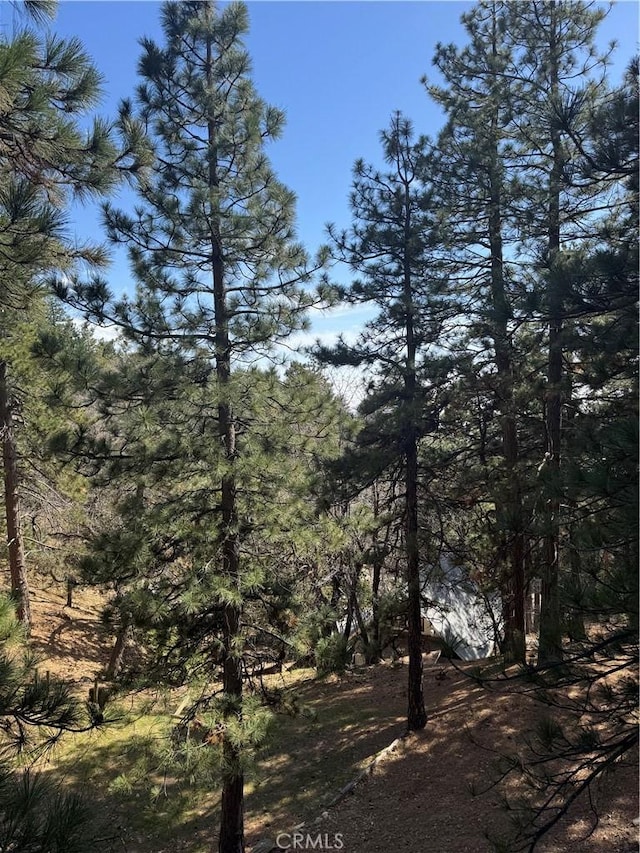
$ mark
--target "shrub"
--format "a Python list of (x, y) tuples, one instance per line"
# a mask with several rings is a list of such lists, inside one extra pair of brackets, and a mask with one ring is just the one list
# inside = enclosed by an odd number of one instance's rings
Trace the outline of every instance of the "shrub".
[(315, 652), (316, 667), (319, 674), (338, 673), (344, 672), (350, 656), (346, 639), (340, 634), (334, 634), (328, 637), (321, 638), (316, 645)]

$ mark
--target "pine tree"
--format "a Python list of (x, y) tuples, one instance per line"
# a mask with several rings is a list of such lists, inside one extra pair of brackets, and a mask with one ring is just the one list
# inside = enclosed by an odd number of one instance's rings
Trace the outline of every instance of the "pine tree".
[[(64, 209), (73, 194), (78, 198), (105, 193), (117, 180), (118, 153), (103, 122), (96, 121), (88, 135), (79, 129), (78, 120), (98, 100), (100, 78), (77, 40), (65, 41), (24, 28), (9, 39), (3, 35), (0, 41), (0, 101), (3, 105), (0, 120), (0, 324), (4, 336), (12, 336), (17, 312), (26, 309), (43, 294), (43, 277), (52, 269), (69, 269), (78, 259), (97, 264), (104, 262), (104, 254), (98, 246), (74, 247), (64, 233)], [(14, 397), (11, 380), (11, 365), (3, 360), (0, 366), (0, 412), (3, 447), (5, 498), (11, 581), (20, 617), (27, 627), (30, 621), (29, 598), (20, 509), (19, 463), (15, 440)], [(24, 5), (36, 18), (48, 15), (54, 8), (51, 3), (36, 2)]]
[[(223, 575), (219, 541), (220, 485), (215, 467), (221, 461), (215, 443), (206, 440), (207, 423), (215, 422), (215, 376), (203, 390), (194, 385), (188, 370), (154, 354), (146, 360), (130, 348), (115, 359), (107, 376), (92, 383), (101, 393), (96, 435), (57, 436), (57, 453), (76, 457), (87, 473), (93, 468), (93, 486), (118, 494), (112, 519), (90, 542), (90, 555), (81, 563), (82, 581), (118, 590), (109, 610), (123, 626), (130, 625), (143, 652), (142, 665), (125, 664), (124, 677), (149, 686), (188, 684), (200, 699), (184, 713), (221, 722), (226, 712), (226, 730), (246, 763), (262, 717), (252, 709), (254, 694), (277, 708), (278, 697), (262, 687), (262, 671), (281, 664), (299, 638), (293, 636), (309, 613), (309, 594), (332, 568), (326, 556), (334, 526), (317, 516), (313, 487), (322, 459), (336, 452), (340, 406), (324, 382), (309, 371), (294, 364), (282, 378), (275, 371), (235, 370), (238, 473), (236, 480), (241, 568), (242, 622), (235, 640), (243, 671), (243, 695), (250, 695), (239, 716), (219, 690), (224, 638), (224, 615), (229, 597), (229, 580)], [(121, 358), (122, 376), (114, 377), (113, 368)], [(112, 383), (111, 394), (100, 383)], [(121, 393), (128, 384), (130, 398)]]
[(409, 648), (408, 729), (422, 729), (427, 722), (422, 685), (420, 544), (418, 534), (419, 444), (428, 423), (423, 385), (423, 361), (427, 348), (438, 340), (445, 314), (440, 294), (442, 283), (435, 261), (437, 254), (434, 240), (435, 226), (429, 191), (420, 177), (425, 148), (424, 141), (415, 141), (410, 121), (395, 113), (388, 129), (381, 134), (384, 157), (390, 171), (383, 173), (359, 160), (355, 166), (351, 204), (354, 220), (351, 230), (341, 233), (331, 228), (337, 256), (361, 276), (343, 294), (349, 302), (374, 304), (380, 314), (366, 326), (357, 345), (347, 346), (342, 340), (334, 350), (318, 349), (318, 357), (329, 363), (381, 367), (359, 409), (366, 422), (359, 438), (361, 448), (369, 441), (367, 482), (371, 483), (389, 466), (400, 463), (404, 483), (404, 543), (407, 575)]
[[(567, 260), (578, 249), (588, 253), (598, 240), (597, 215), (610, 204), (600, 183), (578, 180), (578, 162), (589, 135), (589, 118), (597, 102), (604, 100), (603, 61), (592, 45), (601, 14), (580, 3), (533, 3), (519, 6), (484, 1), (462, 18), (471, 39), (468, 48), (439, 47), (435, 60), (448, 85), (428, 89), (446, 110), (449, 120), (440, 140), (439, 199), (451, 228), (447, 231), (455, 280), (465, 299), (465, 313), (471, 314), (469, 350), (479, 353), (472, 366), (477, 374), (469, 380), (473, 388), (482, 380), (492, 391), (501, 429), (501, 474), (488, 480), (496, 510), (497, 529), (503, 533), (498, 549), (508, 555), (505, 625), (507, 648), (513, 658), (524, 661), (524, 619), (525, 563), (543, 577), (541, 660), (562, 657), (560, 572), (561, 528), (571, 520), (560, 516), (563, 493), (560, 447), (566, 430), (562, 422), (568, 410), (568, 337), (571, 332)], [(520, 452), (520, 444), (539, 447), (538, 459)], [(543, 369), (547, 376), (544, 389), (535, 378)], [(493, 353), (491, 368), (485, 366), (487, 346)], [(482, 453), (494, 444), (490, 432)], [(537, 561), (538, 538), (545, 542)]]
[(75, 794), (66, 793), (32, 766), (35, 760), (48, 752), (65, 732), (81, 732), (93, 729), (93, 723), (80, 702), (72, 696), (68, 685), (49, 678), (39, 678), (31, 657), (26, 648), (24, 626), (18, 623), (13, 604), (7, 597), (0, 597), (0, 679), (1, 731), (0, 748), (2, 755), (0, 766), (0, 849), (25, 853), (35, 850), (52, 853), (64, 850), (70, 853), (81, 853), (90, 846), (89, 831), (90, 819), (88, 806)]
[(545, 502), (542, 559), (542, 588), (539, 651), (540, 662), (562, 659), (562, 638), (560, 588), (561, 561), (563, 421), (567, 403), (566, 371), (564, 367), (567, 330), (566, 303), (565, 246), (573, 248), (577, 239), (588, 245), (588, 232), (594, 233), (593, 212), (598, 209), (600, 188), (574, 183), (572, 178), (578, 147), (575, 142), (587, 135), (587, 119), (592, 105), (604, 90), (605, 58), (598, 56), (594, 44), (596, 30), (605, 13), (580, 2), (533, 2), (525, 7), (510, 8), (510, 30), (520, 55), (513, 137), (521, 155), (519, 164), (528, 205), (521, 224), (521, 237), (530, 250), (541, 298), (540, 305), (547, 332), (547, 381), (544, 399), (545, 436), (544, 476)]
[[(633, 62), (622, 86), (612, 91), (601, 87), (598, 99), (577, 98), (586, 107), (578, 128), (572, 110), (558, 114), (559, 127), (571, 141), (571, 191), (585, 190), (584, 198), (603, 200), (601, 216), (591, 218), (580, 239), (562, 246), (555, 263), (556, 285), (561, 285), (565, 382), (562, 481), (564, 551), (569, 566), (559, 576), (558, 597), (568, 639), (563, 644), (561, 661), (543, 656), (543, 665), (529, 671), (525, 679), (513, 678), (513, 688), (541, 700), (551, 714), (528, 739), (528, 749), (508, 758), (507, 775), (520, 775), (531, 793), (522, 803), (509, 802), (517, 832), (503, 842), (511, 850), (532, 850), (581, 797), (588, 795), (597, 821), (597, 801), (590, 794), (622, 761), (634, 762), (637, 751), (638, 657), (638, 358), (638, 100), (637, 60)], [(564, 223), (568, 233), (576, 219)]]
[(508, 36), (507, 4), (493, 1), (479, 3), (462, 18), (470, 42), (464, 49), (440, 45), (433, 61), (445, 78), (446, 86), (428, 86), (429, 95), (445, 109), (448, 121), (439, 138), (438, 192), (441, 211), (447, 223), (446, 235), (466, 314), (471, 322), (469, 348), (473, 351), (476, 337), (491, 345), (493, 366), (480, 368), (493, 395), (501, 433), (502, 474), (494, 488), (497, 522), (502, 538), (498, 548), (507, 554), (507, 575), (502, 581), (506, 652), (511, 659), (525, 662), (525, 635), (524, 612), (526, 539), (519, 437), (519, 413), (517, 407), (517, 359), (514, 340), (520, 320), (518, 275), (511, 259), (514, 238), (513, 209), (515, 191), (509, 145), (513, 106), (510, 78), (514, 72), (513, 46)]
[(638, 93), (637, 60), (629, 67), (623, 84), (594, 105), (588, 138), (580, 139), (579, 174), (584, 183), (606, 185), (610, 213), (599, 225), (597, 247), (570, 253), (564, 265), (567, 292), (566, 309), (571, 325), (566, 347), (573, 353), (567, 369), (577, 393), (571, 402), (568, 445), (574, 450), (567, 461), (566, 484), (572, 507), (572, 551), (577, 574), (566, 606), (582, 621), (591, 620), (594, 610), (619, 627), (621, 617), (637, 626), (637, 606), (631, 603), (637, 598), (637, 484), (633, 472), (637, 465), (637, 367), (638, 323), (636, 309), (638, 278), (638, 249), (636, 235), (638, 215)]
[[(148, 136), (154, 160), (153, 169), (136, 181), (141, 203), (132, 217), (107, 205), (104, 216), (111, 240), (128, 244), (133, 273), (139, 285), (135, 299), (121, 301), (110, 315), (107, 287), (100, 280), (77, 288), (76, 299), (101, 319), (108, 313), (148, 356), (152, 373), (180, 396), (186, 390), (201, 395), (199, 441), (210, 451), (200, 475), (209, 481), (210, 509), (202, 508), (200, 518), (208, 521), (209, 572), (215, 577), (222, 637), (220, 655), (227, 721), (241, 720), (243, 686), (241, 633), (244, 591), (252, 585), (245, 575), (247, 519), (243, 517), (240, 493), (251, 462), (236, 414), (248, 374), (241, 369), (242, 362), (273, 350), (273, 345), (304, 324), (303, 312), (316, 298), (307, 285), (311, 274), (304, 249), (296, 242), (293, 225), (294, 195), (275, 178), (263, 149), (280, 134), (284, 115), (258, 98), (250, 78), (250, 62), (242, 41), (248, 27), (246, 6), (233, 2), (218, 12), (212, 2), (166, 3), (161, 10), (165, 47), (144, 38), (139, 70), (142, 79), (134, 104), (123, 102), (119, 123), (125, 140), (132, 145), (143, 132)], [(227, 735), (224, 741), (225, 777), (223, 783), (219, 848), (222, 853), (237, 853), (244, 849), (242, 755), (238, 741)], [(157, 376), (163, 365), (169, 372), (179, 366), (185, 374)], [(177, 446), (188, 436), (175, 430)], [(194, 444), (196, 457), (203, 452)]]

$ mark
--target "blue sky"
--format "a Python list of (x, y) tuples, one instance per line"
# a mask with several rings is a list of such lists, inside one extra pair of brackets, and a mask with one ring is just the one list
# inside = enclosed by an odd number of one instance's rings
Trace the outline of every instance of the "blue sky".
[[(425, 74), (437, 80), (431, 61), (437, 41), (465, 43), (460, 17), (473, 3), (437, 0), (378, 2), (332, 2), (255, 0), (249, 4), (251, 30), (246, 42), (253, 61), (253, 76), (261, 97), (286, 111), (288, 121), (282, 139), (270, 147), (269, 154), (279, 176), (298, 196), (298, 236), (312, 251), (325, 240), (325, 224), (331, 221), (342, 227), (349, 224), (348, 196), (354, 159), (379, 162), (379, 131), (386, 126), (393, 111), (399, 109), (412, 119), (418, 133), (437, 134), (442, 116), (426, 95), (419, 79)], [(138, 40), (142, 35), (162, 40), (159, 22), (159, 3), (125, 0), (62, 0), (53, 29), (62, 36), (78, 35), (105, 79), (105, 96), (98, 113), (113, 118), (120, 98), (131, 96), (137, 81)], [(620, 44), (611, 77), (618, 80), (624, 67), (638, 48), (638, 2), (617, 2), (601, 27), (599, 42), (604, 45), (614, 38)], [(96, 238), (99, 232), (99, 211), (89, 208), (74, 217), (72, 227), (80, 238)], [(340, 313), (314, 321), (314, 331), (324, 336), (355, 323), (355, 314)], [(131, 287), (125, 260), (117, 259), (108, 277), (115, 292)], [(12, 21), (11, 5), (0, 0), (0, 24), (9, 28)]]

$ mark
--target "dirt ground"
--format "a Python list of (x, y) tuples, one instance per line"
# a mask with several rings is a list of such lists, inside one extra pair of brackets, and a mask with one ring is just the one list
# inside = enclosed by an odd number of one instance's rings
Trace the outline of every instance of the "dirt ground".
[[(328, 814), (322, 825), (323, 831), (344, 833), (344, 849), (350, 853), (484, 853), (495, 849), (486, 838), (487, 833), (498, 837), (510, 829), (508, 815), (501, 805), (500, 793), (494, 789), (475, 797), (471, 791), (481, 789), (490, 780), (496, 750), (510, 752), (518, 748), (521, 731), (532, 725), (540, 708), (513, 695), (490, 693), (472, 684), (464, 673), (470, 665), (461, 665), (462, 673), (449, 668), (445, 679), (436, 681), (434, 670), (425, 669), (425, 696), (430, 718), (425, 730), (408, 738), (399, 749), (384, 759), (371, 777)], [(620, 768), (598, 798), (600, 821), (593, 834), (586, 838), (594, 823), (587, 803), (582, 803), (536, 849), (542, 853), (630, 853), (637, 849), (637, 831), (631, 822), (638, 812), (637, 767)], [(406, 669), (371, 673), (373, 682), (390, 680), (403, 685)]]
[(86, 588), (75, 590), (72, 599), (72, 608), (66, 607), (66, 591), (50, 578), (38, 578), (32, 583), (31, 598), (32, 624), (31, 643), (40, 660), (38, 667), (40, 672), (50, 671), (51, 675), (78, 684), (91, 683), (108, 662), (113, 641), (108, 629), (101, 621), (101, 614), (105, 599), (103, 595)]
[[(522, 733), (533, 725), (541, 708), (523, 697), (481, 689), (466, 675), (473, 665), (432, 664), (426, 659), (424, 689), (429, 718), (425, 731), (409, 736), (337, 805), (328, 806), (332, 799), (381, 750), (404, 733), (407, 662), (387, 663), (323, 680), (301, 682), (300, 697), (310, 714), (292, 721), (283, 719), (275, 747), (262, 756), (248, 790), (246, 805), (246, 831), (248, 851), (264, 838), (275, 840), (279, 833), (292, 833), (303, 822), (300, 832), (323, 836), (323, 849), (342, 849), (346, 853), (487, 853), (495, 849), (487, 838), (509, 830), (509, 816), (496, 789), (474, 796), (490, 779), (497, 752), (512, 752), (521, 746)], [(82, 690), (107, 664), (112, 640), (100, 620), (101, 597), (85, 590), (76, 594), (74, 608), (66, 608), (64, 591), (53, 584), (35, 592), (33, 603), (34, 623), (32, 641), (42, 657), (40, 668), (76, 682)], [(621, 766), (595, 795), (600, 818), (596, 827), (588, 802), (578, 803), (564, 821), (535, 849), (541, 853), (629, 853), (638, 849), (637, 828), (631, 823), (638, 814), (637, 764)], [(196, 819), (170, 842), (150, 836), (116, 848), (131, 853), (199, 853), (215, 845), (217, 798), (203, 802)], [(115, 821), (123, 818), (116, 805), (105, 803)]]

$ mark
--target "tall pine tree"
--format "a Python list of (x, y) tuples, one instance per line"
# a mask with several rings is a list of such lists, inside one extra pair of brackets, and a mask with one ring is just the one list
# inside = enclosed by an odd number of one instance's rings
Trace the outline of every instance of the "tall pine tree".
[(525, 658), (525, 633), (524, 614), (526, 541), (517, 399), (517, 358), (514, 339), (521, 319), (518, 303), (518, 276), (511, 260), (514, 239), (513, 208), (515, 191), (508, 147), (513, 108), (510, 80), (514, 66), (513, 46), (507, 35), (507, 4), (494, 0), (479, 3), (462, 18), (470, 43), (461, 49), (453, 45), (439, 45), (433, 61), (445, 79), (446, 86), (428, 86), (429, 95), (445, 109), (448, 120), (439, 138), (439, 168), (437, 174), (439, 202), (447, 225), (445, 234), (462, 303), (470, 324), (468, 345), (471, 352), (476, 351), (476, 337), (490, 347), (492, 365), (486, 364), (487, 348), (483, 348), (480, 355), (483, 364), (477, 368), (495, 402), (494, 407), (500, 423), (501, 461), (499, 476), (491, 484), (499, 534), (499, 551), (506, 553), (506, 569), (500, 583), (502, 588), (506, 654), (522, 663)]
[(411, 123), (400, 114), (394, 114), (389, 128), (381, 134), (383, 153), (389, 171), (383, 172), (361, 161), (356, 162), (351, 202), (354, 224), (344, 233), (331, 228), (336, 253), (359, 277), (342, 294), (348, 302), (374, 305), (379, 314), (366, 325), (356, 345), (347, 345), (343, 340), (333, 349), (318, 349), (319, 359), (332, 364), (359, 365), (376, 370), (360, 410), (365, 417), (365, 426), (358, 440), (371, 443), (366, 454), (371, 465), (367, 483), (372, 483), (384, 470), (399, 463), (404, 483), (403, 506), (408, 615), (409, 677), (408, 688), (408, 729), (421, 730), (427, 722), (422, 683), (421, 612), (421, 564), (419, 534), (419, 447), (422, 436), (431, 423), (426, 404), (424, 359), (429, 347), (438, 341), (445, 315), (441, 294), (442, 280), (436, 261), (435, 220), (431, 207), (430, 191), (421, 178), (426, 143), (415, 139)]
[[(304, 324), (304, 311), (317, 298), (308, 286), (311, 275), (307, 257), (294, 232), (294, 195), (276, 179), (265, 153), (265, 146), (281, 134), (284, 114), (260, 100), (250, 78), (250, 61), (242, 41), (248, 27), (247, 9), (243, 3), (232, 3), (217, 11), (213, 2), (166, 3), (161, 11), (165, 46), (144, 38), (139, 68), (141, 79), (134, 103), (123, 102), (119, 123), (125, 139), (133, 142), (142, 131), (147, 135), (155, 166), (135, 184), (140, 200), (133, 216), (106, 206), (105, 221), (111, 240), (127, 244), (137, 288), (136, 296), (111, 308), (104, 281), (76, 287), (76, 299), (98, 318), (109, 315), (149, 359), (150, 377), (181, 394), (190, 388), (203, 395), (198, 443), (210, 451), (201, 474), (213, 504), (198, 516), (209, 525), (208, 557), (201, 570), (214, 577), (222, 638), (217, 658), (221, 663), (227, 721), (243, 718), (242, 620), (250, 551), (248, 533), (254, 523), (242, 501), (243, 479), (257, 474), (246, 457), (248, 446), (239, 433), (238, 406), (248, 376), (242, 363), (272, 351), (275, 344)], [(239, 853), (244, 849), (242, 756), (239, 742), (229, 734), (224, 739), (224, 767), (219, 848), (222, 853)], [(178, 430), (175, 441), (193, 440)], [(164, 365), (166, 380), (156, 375)]]
[[(79, 259), (96, 265), (106, 261), (101, 247), (74, 245), (65, 232), (65, 209), (72, 199), (105, 194), (118, 179), (119, 154), (106, 123), (96, 120), (89, 133), (80, 129), (80, 118), (99, 101), (100, 77), (79, 42), (25, 28), (8, 38), (3, 34), (0, 38), (0, 243), (0, 328), (5, 338), (15, 333), (17, 312), (27, 310), (43, 295), (46, 274), (53, 270), (69, 270)], [(20, 505), (20, 465), (16, 446), (14, 413), (18, 395), (11, 378), (12, 365), (3, 359), (0, 363), (0, 428), (2, 432), (5, 503), (11, 584), (20, 618), (28, 628), (30, 620), (29, 597)], [(53, 3), (36, 2), (24, 5), (37, 18), (47, 17), (56, 7)]]
[(520, 219), (520, 236), (530, 258), (530, 275), (537, 293), (537, 305), (546, 333), (546, 385), (544, 396), (545, 453), (542, 468), (544, 509), (539, 657), (540, 663), (562, 659), (561, 585), (562, 563), (561, 531), (565, 523), (562, 507), (564, 495), (562, 459), (569, 393), (566, 367), (567, 353), (569, 282), (565, 267), (568, 255), (581, 245), (587, 250), (598, 242), (596, 222), (599, 211), (608, 207), (600, 186), (574, 180), (578, 165), (580, 144), (589, 134), (589, 116), (606, 91), (605, 79), (606, 61), (595, 49), (596, 29), (606, 12), (581, 2), (553, 2), (542, 0), (509, 10), (509, 31), (519, 55), (518, 74), (514, 81), (515, 110), (513, 124), (513, 139), (527, 205)]

